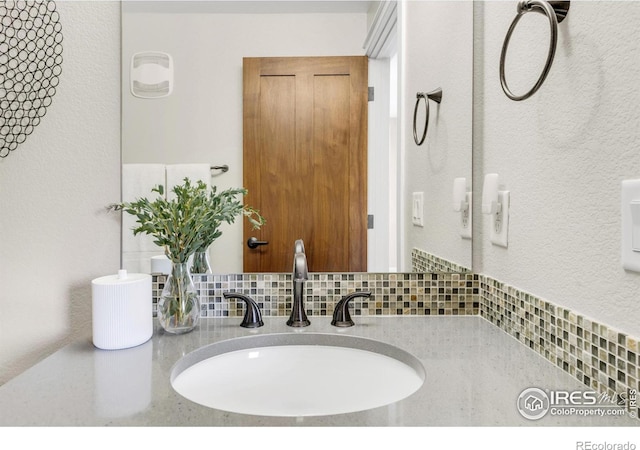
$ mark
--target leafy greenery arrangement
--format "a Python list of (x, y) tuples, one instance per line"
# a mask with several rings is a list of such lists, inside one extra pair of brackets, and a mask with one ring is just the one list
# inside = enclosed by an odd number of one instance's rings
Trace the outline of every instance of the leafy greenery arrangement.
[(110, 205), (111, 210), (120, 210), (135, 216), (138, 226), (133, 229), (134, 235), (142, 233), (153, 236), (155, 244), (165, 248), (165, 254), (174, 263), (186, 263), (190, 255), (197, 251), (203, 251), (221, 235), (220, 225), (224, 222), (232, 224), (239, 215), (245, 216), (255, 228), (259, 228), (265, 223), (265, 219), (253, 207), (243, 206), (238, 196), (247, 194), (247, 190), (243, 188), (228, 189), (218, 193), (216, 186), (209, 187), (200, 180), (195, 185), (186, 177), (183, 184), (173, 187), (172, 192), (176, 195), (171, 199), (165, 199), (164, 188), (161, 184), (151, 190), (159, 195), (153, 202), (144, 197), (135, 201)]

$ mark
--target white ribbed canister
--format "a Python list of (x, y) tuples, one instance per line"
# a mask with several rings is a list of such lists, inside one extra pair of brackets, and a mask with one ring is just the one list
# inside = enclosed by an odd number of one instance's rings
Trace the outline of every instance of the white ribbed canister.
[(149, 340), (153, 334), (152, 311), (152, 279), (150, 275), (137, 273), (127, 274), (126, 270), (120, 270), (117, 275), (105, 276), (92, 280), (92, 307), (93, 329), (93, 342), (96, 347), (107, 350), (130, 348), (141, 344)]

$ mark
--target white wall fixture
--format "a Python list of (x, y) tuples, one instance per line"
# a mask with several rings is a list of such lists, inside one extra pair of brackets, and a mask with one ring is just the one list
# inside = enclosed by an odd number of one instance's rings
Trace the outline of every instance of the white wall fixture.
[(472, 235), (471, 227), (472, 217), (471, 205), (472, 201), (471, 197), (472, 193), (468, 191), (466, 178), (463, 177), (459, 178), (455, 178), (453, 186), (453, 210), (460, 213), (460, 222), (459, 233), (462, 238), (471, 239)]
[(626, 180), (622, 181), (621, 198), (622, 231), (621, 240), (622, 246), (621, 251), (623, 269), (640, 272), (640, 180)]
[(414, 226), (424, 227), (424, 196), (423, 192), (414, 192), (412, 202), (412, 222)]
[(482, 210), (483, 214), (491, 215), (490, 240), (493, 244), (504, 247), (508, 247), (509, 204), (510, 202), (510, 192), (505, 190), (500, 190), (499, 179), (498, 174), (487, 174), (484, 181), (482, 199)]
[(171, 55), (163, 52), (151, 51), (135, 53), (131, 59), (131, 68), (130, 72), (131, 86), (131, 93), (136, 97), (149, 99), (166, 97), (172, 93), (173, 87), (173, 60)]

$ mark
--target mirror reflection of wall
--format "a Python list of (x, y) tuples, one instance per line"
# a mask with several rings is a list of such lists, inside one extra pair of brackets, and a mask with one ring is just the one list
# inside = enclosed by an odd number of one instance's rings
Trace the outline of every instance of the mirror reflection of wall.
[[(167, 164), (197, 163), (229, 166), (228, 173), (215, 172), (212, 181), (221, 189), (242, 186), (242, 58), (248, 56), (334, 56), (367, 54), (364, 44), (381, 2), (275, 2), (280, 9), (269, 9), (271, 2), (122, 2), (122, 65), (123, 69), (122, 114), (122, 163)], [(389, 42), (376, 58), (370, 58), (370, 85), (375, 85), (375, 100), (369, 107), (369, 214), (374, 215), (374, 228), (368, 232), (368, 271), (373, 272), (411, 271), (414, 264), (411, 256), (414, 248), (470, 268), (471, 244), (455, 233), (456, 215), (450, 206), (453, 177), (470, 176), (471, 152), (471, 104), (472, 2), (437, 2), (441, 9), (424, 10), (431, 2), (418, 2), (397, 7), (397, 29), (404, 28), (405, 41), (396, 43), (397, 32), (390, 33)], [(173, 83), (171, 95), (157, 99), (140, 99), (131, 94), (129, 87), (131, 56), (141, 51), (160, 51), (172, 56)], [(430, 89), (422, 84), (433, 81), (449, 87), (449, 102), (439, 110), (432, 108), (432, 140), (415, 152), (405, 137), (411, 126), (406, 112), (413, 107), (414, 90)], [(242, 272), (242, 226), (237, 223), (223, 228), (223, 236), (209, 248), (213, 273)], [(423, 24), (429, 14), (444, 14), (448, 21), (452, 15), (445, 11), (450, 3), (453, 9), (468, 9), (453, 30), (455, 39), (468, 39), (455, 48), (462, 53), (454, 55), (451, 48), (422, 50), (429, 28)], [(420, 231), (411, 226), (406, 200), (413, 190), (425, 191), (428, 224)], [(437, 74), (468, 85), (459, 88), (433, 74), (426, 78), (419, 72), (433, 69), (427, 62), (435, 56), (449, 61), (448, 72)], [(430, 33), (451, 33), (442, 26), (437, 26)], [(310, 4), (320, 9), (305, 13), (300, 9)], [(456, 106), (464, 97), (468, 113)], [(426, 151), (430, 160), (412, 157)], [(329, 5), (342, 7), (341, 12), (329, 11)], [(455, 117), (470, 121), (459, 129), (460, 123)], [(464, 26), (468, 27), (468, 35), (458, 31)], [(448, 166), (430, 169), (434, 163)], [(409, 20), (412, 14), (425, 15)], [(450, 170), (454, 160), (458, 170)], [(468, 74), (449, 77), (467, 70)], [(245, 201), (251, 204), (250, 192)], [(468, 146), (464, 141), (468, 130)]]
[[(403, 204), (405, 208), (404, 219), (404, 266), (410, 266), (413, 258), (422, 262), (426, 258), (429, 263), (428, 271), (453, 269), (462, 271), (471, 269), (471, 240), (463, 236), (465, 232), (461, 228), (461, 214), (453, 210), (453, 186), (455, 178), (466, 178), (467, 186), (471, 187), (472, 155), (473, 15), (473, 2), (460, 1), (444, 2), (401, 2), (403, 31), (401, 93), (403, 117), (401, 144), (404, 180)], [(443, 89), (441, 104), (429, 101), (430, 110), (428, 131), (423, 144), (418, 147), (414, 140), (412, 123), (417, 92), (430, 92), (438, 88)], [(414, 203), (414, 193), (423, 193), (423, 226), (415, 225), (412, 220)], [(418, 109), (418, 134), (424, 127), (424, 107)]]

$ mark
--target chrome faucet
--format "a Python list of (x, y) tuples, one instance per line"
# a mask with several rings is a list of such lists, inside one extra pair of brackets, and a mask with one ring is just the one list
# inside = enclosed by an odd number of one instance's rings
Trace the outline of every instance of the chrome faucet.
[(310, 322), (307, 318), (304, 306), (304, 283), (308, 278), (308, 271), (306, 255), (304, 252), (304, 245), (302, 240), (297, 240), (294, 247), (295, 252), (293, 266), (293, 298), (292, 311), (289, 319), (286, 325), (293, 327), (302, 327), (309, 326)]

